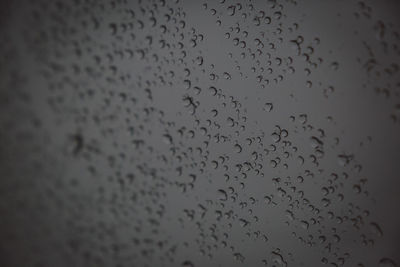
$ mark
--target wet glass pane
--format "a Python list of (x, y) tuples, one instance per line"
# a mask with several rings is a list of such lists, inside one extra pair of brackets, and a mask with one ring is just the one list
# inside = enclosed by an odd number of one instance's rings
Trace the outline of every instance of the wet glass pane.
[(70, 0), (2, 0), (0, 7), (0, 264), (5, 267), (24, 266), (40, 267), (87, 266), (143, 267), (264, 266), (369, 266), (392, 267), (400, 265), (400, 163), (400, 2), (392, 0), (375, 1), (223, 0)]

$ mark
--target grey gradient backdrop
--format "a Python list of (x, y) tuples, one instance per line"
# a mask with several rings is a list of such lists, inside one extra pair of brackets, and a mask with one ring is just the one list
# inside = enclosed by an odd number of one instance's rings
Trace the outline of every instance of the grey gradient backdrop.
[(0, 266), (267, 266), (397, 266), (400, 262), (399, 170), (400, 146), (399, 1), (135, 1), (83, 1), (18, 0), (1, 2), (0, 8)]

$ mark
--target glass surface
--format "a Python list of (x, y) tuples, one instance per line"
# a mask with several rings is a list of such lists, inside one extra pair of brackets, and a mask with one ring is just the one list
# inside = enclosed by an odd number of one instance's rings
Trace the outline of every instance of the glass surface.
[(151, 267), (320, 266), (368, 266), (391, 267), (400, 265), (400, 163), (400, 2), (395, 0), (371, 1), (300, 1), (156, 0), (94, 0), (54, 1), (4, 0), (0, 7), (0, 266), (64, 267), (79, 266)]

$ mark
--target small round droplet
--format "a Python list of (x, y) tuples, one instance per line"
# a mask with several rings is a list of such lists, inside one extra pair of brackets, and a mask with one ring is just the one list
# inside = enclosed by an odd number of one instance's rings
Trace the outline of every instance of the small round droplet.
[(227, 194), (225, 190), (219, 189), (218, 192), (219, 200), (224, 201), (226, 201), (228, 198)]
[(237, 153), (240, 153), (242, 151), (242, 147), (238, 144), (236, 144), (235, 143), (234, 148)]

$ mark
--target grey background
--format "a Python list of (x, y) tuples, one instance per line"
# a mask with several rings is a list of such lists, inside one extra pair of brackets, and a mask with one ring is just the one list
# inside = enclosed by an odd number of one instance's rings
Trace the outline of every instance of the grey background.
[(0, 40), (0, 252), (1, 266), (361, 266), (396, 266), (399, 262), (399, 147), (400, 108), (399, 85), (399, 1), (82, 1), (36, 1), (18, 0), (1, 2)]

